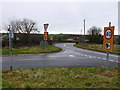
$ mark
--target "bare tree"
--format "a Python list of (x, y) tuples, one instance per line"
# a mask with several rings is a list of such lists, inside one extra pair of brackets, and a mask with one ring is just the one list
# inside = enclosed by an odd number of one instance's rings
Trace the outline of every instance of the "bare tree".
[[(36, 22), (32, 20), (25, 18), (21, 20), (19, 19), (13, 19), (9, 20), (9, 25), (10, 25), (12, 30), (13, 30), (15, 34), (14, 37), (15, 35), (14, 42), (15, 46), (17, 42), (16, 38), (19, 37), (22, 41), (23, 45), (28, 45), (28, 46), (32, 44), (31, 38), (32, 38), (30, 34), (33, 33), (38, 33), (39, 32), (36, 25)], [(22, 37), (19, 36), (18, 33), (23, 35), (22, 36)], [(7, 27), (6, 25), (6, 29), (7, 31)]]
[(90, 43), (101, 43), (102, 39), (101, 33), (102, 31), (102, 29), (95, 26), (93, 26), (87, 31), (88, 35), (88, 39)]
[(102, 30), (100, 29), (102, 28), (98, 28), (95, 26), (93, 26), (87, 31), (88, 35), (101, 35)]
[(15, 33), (22, 33), (20, 34), (24, 33), (29, 34), (33, 32), (38, 32), (38, 31), (36, 27), (36, 22), (32, 20), (24, 18), (23, 20), (18, 20), (16, 19), (10, 20), (9, 25), (12, 27), (12, 31), (13, 29)]

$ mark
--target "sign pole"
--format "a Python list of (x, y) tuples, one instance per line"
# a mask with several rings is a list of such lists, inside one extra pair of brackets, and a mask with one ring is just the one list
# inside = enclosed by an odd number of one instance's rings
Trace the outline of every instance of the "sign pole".
[(10, 69), (12, 70), (13, 69), (12, 66), (12, 41), (11, 32), (12, 32), (10, 28), (10, 24), (8, 29), (9, 33), (9, 44), (10, 56), (10, 60), (11, 64)]
[(12, 70), (12, 39), (10, 37), (10, 51), (11, 63), (10, 69)]
[(47, 29), (49, 24), (44, 24), (44, 34), (45, 46), (45, 52), (46, 50), (47, 42), (48, 38), (48, 34)]
[(46, 39), (45, 41), (45, 52), (46, 50)]
[[(107, 50), (107, 55), (106, 60), (109, 61), (109, 52)], [(109, 27), (111, 27), (111, 22), (109, 22)], [(106, 69), (107, 67), (109, 65), (106, 65)]]
[[(106, 60), (109, 61), (109, 52), (107, 50), (107, 55)], [(106, 62), (106, 64), (106, 69), (108, 66)]]

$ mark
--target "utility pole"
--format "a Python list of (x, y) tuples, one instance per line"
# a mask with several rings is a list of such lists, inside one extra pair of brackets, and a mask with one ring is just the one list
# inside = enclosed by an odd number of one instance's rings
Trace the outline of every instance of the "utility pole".
[(85, 18), (84, 20), (84, 36), (85, 34)]
[(85, 42), (85, 18), (84, 20), (84, 44)]

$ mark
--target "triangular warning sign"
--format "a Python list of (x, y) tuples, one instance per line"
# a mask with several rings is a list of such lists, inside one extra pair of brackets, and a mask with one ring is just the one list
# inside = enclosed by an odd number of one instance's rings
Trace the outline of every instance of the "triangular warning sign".
[(47, 31), (48, 25), (50, 24), (44, 24), (44, 30)]

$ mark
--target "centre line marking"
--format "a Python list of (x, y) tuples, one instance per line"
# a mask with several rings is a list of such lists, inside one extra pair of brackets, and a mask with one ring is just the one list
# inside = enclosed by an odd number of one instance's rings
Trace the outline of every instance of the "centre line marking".
[(58, 57), (56, 56), (47, 56), (50, 57)]
[(17, 59), (20, 60), (39, 60), (37, 59)]
[(106, 58), (103, 58), (103, 60), (106, 60)]
[(110, 60), (108, 61), (114, 62), (114, 60)]
[(96, 58), (100, 59), (102, 58), (98, 57)]
[(68, 55), (71, 57), (76, 57), (73, 55)]
[(92, 56), (89, 56), (89, 58), (92, 58)]
[(94, 55), (93, 58), (96, 58)]

